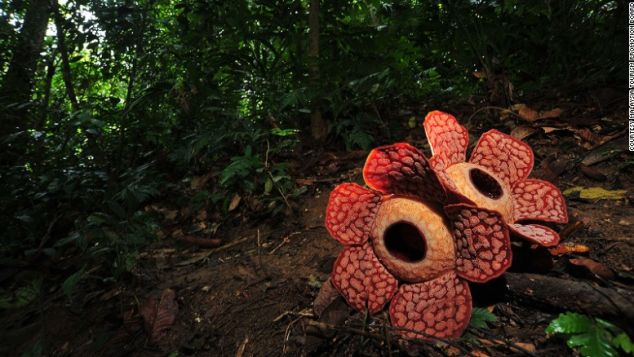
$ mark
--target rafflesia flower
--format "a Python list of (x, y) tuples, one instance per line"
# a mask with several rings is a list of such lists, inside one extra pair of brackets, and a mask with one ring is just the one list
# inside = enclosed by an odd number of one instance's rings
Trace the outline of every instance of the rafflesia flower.
[(533, 168), (534, 158), (532, 150), (526, 143), (493, 129), (483, 134), (478, 141), (471, 155), (470, 161), (466, 162), (466, 154), (468, 142), (468, 132), (452, 115), (438, 111), (432, 111), (426, 117), (424, 123), (425, 132), (433, 153), (429, 161), (448, 194), (463, 202), (467, 202), (483, 208), (487, 208), (499, 212), (512, 232), (521, 237), (544, 246), (556, 245), (559, 241), (559, 234), (544, 225), (518, 223), (524, 221), (542, 221), (558, 223), (567, 223), (568, 219), (565, 200), (559, 189), (547, 181), (527, 178)]
[(364, 179), (369, 188), (352, 183), (341, 184), (332, 191), (327, 208), (325, 225), (331, 235), (345, 246), (335, 262), (331, 277), (332, 284), (353, 308), (361, 312), (377, 313), (390, 301), (389, 315), (392, 325), (406, 337), (423, 339), (459, 337), (467, 326), (471, 317), (472, 301), (467, 281), (484, 282), (502, 274), (511, 264), (511, 252), (508, 231), (500, 215), (496, 211), (460, 203), (442, 207), (440, 203), (447, 203), (447, 196), (438, 178), (425, 157), (417, 148), (405, 143), (376, 148), (370, 153), (364, 168)]
[(486, 282), (503, 274), (512, 262), (509, 228), (520, 236), (544, 245), (553, 245), (559, 240), (557, 234), (548, 227), (516, 222), (527, 220), (540, 220), (562, 223), (567, 221), (566, 206), (560, 191), (548, 182), (527, 178), (533, 164), (533, 153), (526, 144), (495, 130), (485, 133), (477, 144), (469, 163), (465, 162), (468, 134), (452, 115), (436, 111), (427, 115), (424, 125), (433, 153), (430, 161), (416, 148), (404, 142), (373, 149), (362, 172), (368, 188), (352, 183), (341, 184), (332, 191), (327, 208), (325, 225), (331, 235), (345, 246), (335, 262), (331, 277), (332, 284), (353, 308), (361, 312), (377, 313), (390, 301), (390, 322), (406, 337), (426, 339), (459, 337), (469, 323), (472, 305), (468, 282)]

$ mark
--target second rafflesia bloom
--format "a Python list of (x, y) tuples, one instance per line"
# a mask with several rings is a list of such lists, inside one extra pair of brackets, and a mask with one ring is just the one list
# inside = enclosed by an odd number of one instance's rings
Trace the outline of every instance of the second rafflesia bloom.
[(557, 233), (542, 225), (516, 223), (523, 220), (542, 220), (562, 223), (567, 221), (565, 202), (558, 189), (548, 182), (527, 178), (533, 164), (533, 153), (527, 145), (495, 130), (485, 133), (478, 143), (469, 163), (465, 162), (468, 134), (451, 115), (436, 111), (427, 115), (424, 126), (434, 154), (429, 161), (416, 147), (403, 143), (376, 148), (370, 154), (362, 171), (368, 188), (352, 183), (338, 185), (331, 194), (326, 213), (326, 227), (332, 236), (346, 246), (334, 264), (331, 279), (332, 283), (350, 305), (359, 311), (378, 312), (388, 303), (391, 323), (406, 337), (427, 339), (459, 337), (467, 326), (471, 315), (471, 296), (467, 282), (485, 282), (503, 274), (512, 262), (508, 227), (523, 237), (544, 245), (552, 245), (558, 241)]
[(559, 189), (549, 182), (542, 180), (528, 178), (534, 164), (534, 155), (528, 144), (493, 129), (483, 134), (479, 139), (471, 155), (470, 160), (466, 163), (466, 154), (468, 143), (468, 132), (452, 115), (438, 111), (432, 111), (426, 117), (424, 123), (425, 132), (433, 154), (429, 161), (448, 193), (457, 197), (461, 201), (498, 211), (513, 232), (523, 238), (544, 246), (556, 245), (559, 241), (559, 235), (548, 227), (537, 224), (523, 224), (522, 221), (542, 221), (558, 223), (567, 223), (568, 219), (565, 200)]

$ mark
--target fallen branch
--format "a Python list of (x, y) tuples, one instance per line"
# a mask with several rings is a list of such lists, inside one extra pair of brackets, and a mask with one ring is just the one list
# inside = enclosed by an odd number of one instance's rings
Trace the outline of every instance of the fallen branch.
[(177, 237), (176, 239), (187, 244), (194, 245), (206, 248), (214, 248), (219, 247), (222, 243), (221, 239), (213, 238), (201, 238), (189, 235), (186, 235), (181, 237)]
[(558, 278), (535, 274), (513, 273), (506, 272), (505, 276), (510, 293), (518, 298), (540, 305), (563, 311), (574, 311), (593, 316), (605, 318), (621, 326), (630, 334), (634, 333), (634, 328), (631, 324), (634, 319), (634, 292), (613, 288), (598, 287), (588, 282)]

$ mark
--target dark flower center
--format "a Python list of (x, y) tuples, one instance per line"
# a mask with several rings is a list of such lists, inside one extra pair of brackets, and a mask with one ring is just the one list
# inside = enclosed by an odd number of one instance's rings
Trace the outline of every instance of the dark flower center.
[(494, 178), (487, 173), (481, 170), (473, 167), (470, 171), (470, 177), (471, 181), (476, 189), (482, 194), (492, 199), (497, 199), (501, 197), (503, 193), (503, 189), (502, 188), (495, 178)]
[(391, 225), (385, 230), (383, 238), (384, 240), (385, 246), (391, 255), (399, 259), (409, 262), (416, 262), (421, 260), (425, 257), (426, 251), (426, 245), (424, 236), (415, 226), (407, 222), (401, 221)]

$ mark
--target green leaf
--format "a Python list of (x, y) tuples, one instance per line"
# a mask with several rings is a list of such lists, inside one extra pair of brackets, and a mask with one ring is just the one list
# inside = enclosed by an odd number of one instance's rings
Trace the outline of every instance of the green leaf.
[(612, 344), (619, 347), (624, 351), (629, 354), (634, 355), (634, 344), (628, 336), (628, 335), (623, 332), (619, 334), (612, 340)]
[(594, 324), (594, 320), (588, 316), (576, 313), (570, 312), (560, 314), (558, 318), (552, 321), (546, 329), (545, 332), (548, 333), (565, 333), (569, 334), (580, 333), (586, 331)]
[(473, 328), (488, 328), (487, 322), (494, 322), (498, 319), (495, 315), (484, 308), (475, 307), (472, 311), (472, 314), (469, 326)]
[(272, 190), (273, 186), (273, 181), (269, 178), (267, 178), (265, 182), (265, 186), (264, 191), (265, 194), (269, 194)]
[[(624, 350), (632, 347), (631, 342), (627, 336), (621, 337), (621, 335), (614, 338), (609, 330), (618, 330), (618, 328), (610, 323), (581, 314), (570, 312), (560, 314), (558, 318), (552, 321), (546, 329), (546, 333), (560, 333), (572, 335), (567, 339), (567, 344), (570, 348), (577, 349), (582, 356), (593, 357), (610, 357), (620, 355), (615, 347), (620, 347)], [(621, 347), (621, 341), (625, 347)]]
[(42, 278), (36, 278), (26, 285), (20, 287), (16, 289), (14, 293), (10, 292), (4, 293), (0, 296), (0, 309), (6, 309), (19, 308), (28, 305), (38, 297), (40, 293), (42, 284)]
[(85, 273), (83, 268), (71, 275), (64, 281), (62, 285), (62, 289), (65, 295), (70, 299), (77, 285), (84, 277)]

